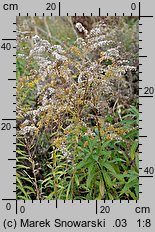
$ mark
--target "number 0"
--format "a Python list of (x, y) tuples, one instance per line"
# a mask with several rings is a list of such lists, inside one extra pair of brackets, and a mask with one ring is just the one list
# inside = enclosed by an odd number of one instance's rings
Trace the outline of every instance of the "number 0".
[(6, 209), (9, 210), (11, 210), (11, 204), (9, 203), (6, 204)]
[(136, 10), (136, 3), (132, 3), (131, 6), (131, 8), (132, 10)]
[(25, 213), (25, 207), (23, 206), (20, 207), (20, 212), (23, 213)]

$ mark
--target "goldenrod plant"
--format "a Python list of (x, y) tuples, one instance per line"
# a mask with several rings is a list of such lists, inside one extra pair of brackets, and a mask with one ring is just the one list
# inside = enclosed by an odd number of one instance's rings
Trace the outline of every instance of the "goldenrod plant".
[(126, 17), (117, 17), (117, 22), (111, 17), (97, 19), (90, 17), (92, 28), (87, 29), (81, 22), (72, 23), (72, 18), (68, 17), (17, 17), (17, 24), (17, 141), (17, 198), (26, 200), (35, 199), (46, 199), (50, 200), (59, 199), (68, 200), (123, 199), (127, 200), (131, 199), (135, 200), (139, 198), (138, 179), (139, 161), (138, 146), (138, 66), (138, 18)]

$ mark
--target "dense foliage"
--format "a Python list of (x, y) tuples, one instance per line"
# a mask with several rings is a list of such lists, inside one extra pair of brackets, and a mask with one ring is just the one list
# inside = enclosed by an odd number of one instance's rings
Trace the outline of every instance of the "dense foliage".
[[(138, 21), (134, 18), (118, 17), (117, 23), (108, 16), (106, 21), (94, 22), (92, 29), (88, 30), (79, 22), (75, 23), (75, 29), (70, 18), (62, 17), (45, 17), (25, 18), (19, 17), (17, 39), (17, 85), (17, 199), (88, 199), (138, 199), (139, 192), (138, 185), (138, 116), (138, 71), (136, 66), (138, 62)], [(77, 36), (76, 30), (83, 33), (82, 37)]]

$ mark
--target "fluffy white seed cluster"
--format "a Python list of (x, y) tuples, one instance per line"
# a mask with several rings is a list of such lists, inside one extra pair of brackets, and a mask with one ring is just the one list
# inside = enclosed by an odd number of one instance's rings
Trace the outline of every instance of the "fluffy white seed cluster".
[(118, 136), (117, 134), (111, 133), (108, 135), (110, 136), (110, 140), (114, 140), (121, 141), (123, 140), (122, 137)]
[[(84, 41), (84, 39), (80, 38), (77, 39), (77, 44), (81, 47), (79, 48), (87, 47), (85, 46), (89, 47), (89, 49), (93, 51), (94, 50), (98, 50), (96, 49), (102, 48), (102, 50), (107, 50), (107, 47), (113, 43), (113, 41), (111, 40), (105, 40), (104, 29), (105, 25), (98, 25), (100, 26), (93, 28), (88, 34), (88, 31), (83, 27), (81, 23), (77, 23), (76, 26), (76, 27), (80, 32), (84, 32), (86, 37)], [(85, 41), (86, 39), (86, 43)]]
[(68, 151), (66, 145), (63, 143), (62, 143), (60, 148), (60, 152), (61, 151), (63, 156), (67, 158), (68, 163), (72, 161), (71, 158), (71, 152)]
[(79, 23), (76, 23), (76, 27), (79, 31), (80, 32), (84, 32), (85, 36), (86, 34), (87, 36), (88, 32), (81, 23), (77, 22)]
[(67, 57), (65, 57), (65, 56), (60, 54), (56, 51), (55, 51), (52, 53), (54, 57), (55, 57), (57, 61), (62, 62), (63, 62), (67, 61)]
[(102, 31), (101, 27), (95, 27), (97, 28), (93, 28), (90, 32), (90, 36), (96, 36), (101, 35)]
[(44, 105), (46, 106), (41, 106), (36, 110), (32, 110), (27, 112), (27, 116), (30, 116), (32, 118), (33, 122), (33, 123), (37, 123), (38, 121), (38, 119), (37, 119), (40, 115), (42, 112), (47, 112), (50, 107), (50, 105)]
[(52, 48), (53, 49), (59, 53), (60, 54), (64, 54), (65, 51), (64, 50), (62, 47), (63, 46), (57, 45), (53, 45)]
[[(32, 38), (34, 46), (30, 51), (30, 52), (29, 56), (34, 58), (35, 60), (38, 64), (40, 68), (39, 71), (38, 71), (43, 80), (44, 80), (46, 76), (52, 72), (53, 65), (55, 65), (55, 63), (60, 61), (62, 62), (67, 61), (67, 57), (64, 56), (64, 49), (59, 45), (54, 45), (52, 46), (47, 40), (43, 40), (37, 35), (36, 35)], [(51, 57), (49, 57), (50, 53), (51, 55)], [(48, 54), (48, 57), (47, 55)]]
[(37, 129), (35, 126), (26, 126), (20, 130), (20, 134), (28, 136), (28, 135), (33, 136)]
[(99, 24), (97, 27), (93, 28), (87, 36), (87, 40), (90, 48), (92, 49), (90, 50), (95, 50), (100, 48), (101, 49), (105, 51), (107, 50), (108, 46), (112, 44), (114, 42), (111, 40), (106, 40), (105, 37), (106, 37), (105, 34), (104, 29), (105, 31), (105, 24)]
[(44, 95), (42, 101), (42, 106), (46, 106), (48, 104), (52, 102), (52, 97), (55, 93), (56, 92), (54, 88), (47, 88), (47, 89), (44, 93)]
[(112, 48), (108, 49), (105, 53), (105, 56), (109, 57), (108, 56), (110, 57), (119, 58), (120, 58), (119, 52), (117, 48)]
[[(52, 45), (46, 40), (41, 39), (38, 35), (36, 35), (32, 37), (33, 44), (34, 46), (33, 47), (30, 51), (28, 59), (29, 58), (33, 58), (37, 63), (39, 67), (38, 71), (38, 75), (40, 78), (42, 80), (37, 83), (37, 95), (41, 95), (40, 94), (42, 90), (42, 86), (46, 85), (43, 83), (46, 82), (46, 78), (53, 73), (53, 68), (57, 66), (57, 64), (62, 65), (63, 65), (63, 63), (67, 61), (67, 57), (64, 54), (65, 52), (61, 45)], [(46, 101), (46, 95), (43, 100)], [(46, 105), (46, 104), (47, 103), (43, 104)]]

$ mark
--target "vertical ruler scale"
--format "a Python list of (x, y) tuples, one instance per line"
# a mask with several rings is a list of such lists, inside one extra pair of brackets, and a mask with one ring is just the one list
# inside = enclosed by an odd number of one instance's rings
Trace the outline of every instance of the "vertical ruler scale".
[[(154, 13), (155, 5), (153, 0), (148, 2), (140, 1), (127, 1), (121, 0), (115, 1), (111, 0), (103, 2), (103, 1), (66, 1), (29, 1), (19, 0), (10, 3), (2, 0), (0, 4), (0, 27), (1, 31), (0, 40), (0, 56), (1, 72), (0, 95), (0, 123), (1, 127), (0, 134), (1, 154), (0, 171), (1, 189), (0, 193), (1, 203), (1, 223), (0, 225), (1, 231), (13, 230), (18, 231), (24, 230), (27, 231), (58, 231), (117, 231), (149, 231), (151, 232), (155, 230), (155, 224), (153, 220), (155, 215), (154, 184), (154, 171), (155, 167), (154, 146), (154, 137), (155, 125), (154, 121), (155, 109), (154, 88), (155, 90), (154, 69), (154, 35), (155, 22)], [(16, 200), (16, 16), (74, 16), (72, 15), (99, 16), (139, 16), (139, 112), (140, 116), (139, 121), (139, 152), (140, 156), (139, 163), (139, 200), (135, 201), (113, 200), (91, 201), (64, 201), (60, 200), (52, 201), (47, 200), (45, 201), (30, 201)]]
[[(2, 165), (1, 169), (2, 171), (1, 175), (2, 179), (1, 180), (1, 184), (3, 181), (3, 187), (1, 187), (1, 194), (6, 196), (11, 199), (16, 198), (16, 16), (18, 9), (18, 5), (14, 4), (10, 5), (5, 2), (1, 3), (0, 9), (1, 13), (1, 21), (0, 26), (1, 30), (0, 47), (1, 76), (0, 93), (1, 93), (0, 98), (0, 104), (1, 108), (0, 113), (1, 131), (0, 135), (1, 147), (1, 157), (3, 157), (1, 161), (1, 165)], [(4, 182), (3, 178), (5, 176), (7, 177)]]
[[(140, 199), (144, 199), (147, 197), (143, 193), (150, 185), (152, 181), (150, 180), (153, 178), (153, 174), (152, 170), (154, 170), (151, 160), (148, 156), (151, 155), (151, 149), (149, 149), (149, 143), (151, 148), (152, 147), (151, 143), (153, 142), (152, 137), (153, 139), (153, 131), (150, 127), (154, 126), (147, 122), (153, 122), (153, 114), (151, 114), (153, 103), (154, 105), (154, 95), (147, 91), (147, 89), (154, 88), (154, 81), (151, 74), (152, 72), (152, 67), (151, 62), (153, 59), (150, 49), (149, 43), (145, 41), (146, 39), (145, 35), (151, 34), (153, 30), (149, 27), (150, 21), (149, 19), (154, 17), (151, 15), (145, 15), (142, 7), (143, 3), (139, 2), (139, 152), (140, 156), (139, 161), (139, 189)], [(152, 39), (150, 36), (150, 44)], [(146, 124), (148, 125), (146, 128)]]

